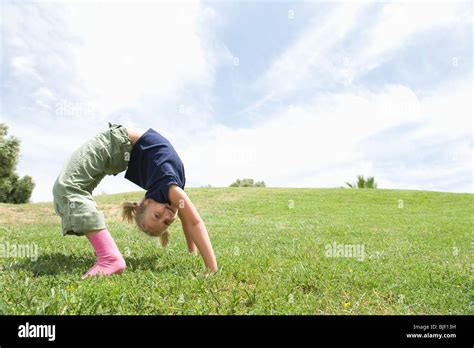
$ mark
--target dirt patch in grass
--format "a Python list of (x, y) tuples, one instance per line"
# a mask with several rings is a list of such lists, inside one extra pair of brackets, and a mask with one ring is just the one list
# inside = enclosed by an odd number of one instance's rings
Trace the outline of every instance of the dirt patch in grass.
[(39, 208), (38, 206), (34, 208), (21, 206), (16, 207), (6, 206), (0, 206), (0, 224), (4, 224), (8, 225), (13, 224), (17, 224), (21, 222), (21, 224), (35, 224), (39, 223), (43, 221), (47, 221), (49, 218), (57, 216), (55, 213), (53, 208), (43, 207)]
[(98, 204), (97, 207), (100, 211), (102, 211), (106, 219), (111, 219), (119, 221), (121, 221), (121, 212), (122, 208), (121, 207), (121, 203), (114, 204), (112, 203), (101, 203), (103, 204)]

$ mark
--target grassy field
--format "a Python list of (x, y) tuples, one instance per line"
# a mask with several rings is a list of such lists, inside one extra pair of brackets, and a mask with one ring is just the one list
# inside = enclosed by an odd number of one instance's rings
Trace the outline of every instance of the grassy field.
[[(0, 313), (7, 314), (473, 314), (471, 268), (474, 195), (419, 191), (330, 189), (224, 188), (186, 189), (207, 224), (220, 268), (218, 273), (208, 278), (203, 276), (204, 268), (201, 257), (188, 254), (179, 222), (173, 224), (169, 248), (164, 249), (137, 230), (119, 220), (119, 205), (123, 200), (138, 199), (144, 194), (136, 193), (97, 196), (97, 201), (107, 218), (109, 228), (126, 260), (127, 268), (122, 275), (80, 280), (81, 274), (89, 269), (96, 260), (93, 251), (85, 237), (61, 236), (60, 222), (49, 203), (0, 206), (0, 273)], [(31, 250), (29, 255), (19, 255), (21, 248)], [(36, 246), (37, 256), (32, 255)]]

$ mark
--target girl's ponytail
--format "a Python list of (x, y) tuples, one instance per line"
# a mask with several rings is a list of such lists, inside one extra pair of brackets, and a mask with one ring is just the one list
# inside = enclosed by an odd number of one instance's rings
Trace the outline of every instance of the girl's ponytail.
[(136, 214), (136, 210), (138, 206), (138, 203), (134, 202), (124, 202), (122, 205), (122, 220), (124, 220), (128, 222), (128, 223), (132, 223), (135, 219)]
[(170, 234), (169, 233), (167, 229), (166, 228), (159, 236), (159, 240), (162, 247), (166, 247), (168, 243)]

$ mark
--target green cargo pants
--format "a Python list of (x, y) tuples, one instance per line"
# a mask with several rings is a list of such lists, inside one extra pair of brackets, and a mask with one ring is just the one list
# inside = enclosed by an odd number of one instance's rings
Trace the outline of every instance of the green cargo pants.
[(101, 132), (74, 151), (62, 169), (53, 187), (54, 206), (56, 213), (62, 218), (62, 232), (64, 236), (68, 234), (80, 236), (87, 232), (106, 228), (105, 218), (102, 212), (97, 209), (96, 204), (92, 196), (92, 192), (105, 175), (115, 175), (123, 171), (127, 168), (132, 146), (127, 130), (122, 126), (109, 123), (109, 128)]

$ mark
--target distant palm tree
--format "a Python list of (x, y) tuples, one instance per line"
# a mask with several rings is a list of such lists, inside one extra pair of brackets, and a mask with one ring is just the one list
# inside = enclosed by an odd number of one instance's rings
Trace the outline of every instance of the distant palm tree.
[(375, 181), (374, 177), (368, 177), (366, 180), (363, 175), (359, 175), (357, 178), (357, 182), (352, 184), (348, 182), (346, 182), (346, 186), (347, 185), (351, 188), (377, 188), (377, 184)]
[(365, 184), (365, 188), (377, 188), (377, 183), (376, 185), (374, 177), (368, 177)]

